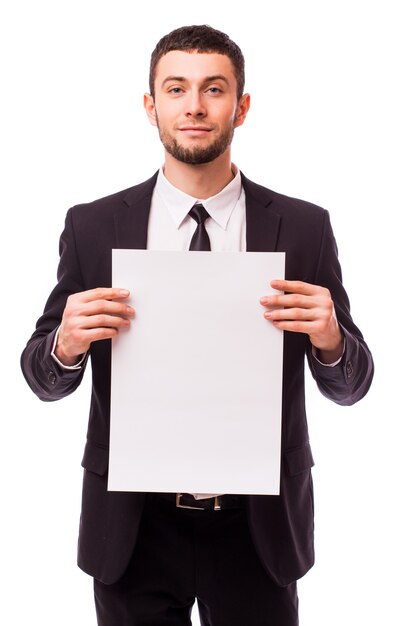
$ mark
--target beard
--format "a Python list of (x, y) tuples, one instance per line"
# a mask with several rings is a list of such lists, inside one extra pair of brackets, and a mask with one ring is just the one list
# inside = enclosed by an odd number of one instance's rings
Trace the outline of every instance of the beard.
[(234, 135), (234, 128), (232, 125), (223, 131), (222, 134), (209, 145), (204, 147), (197, 146), (192, 148), (185, 147), (179, 144), (176, 139), (160, 126), (157, 118), (157, 123), (160, 139), (166, 151), (179, 161), (188, 164), (199, 165), (211, 162), (224, 153), (231, 143)]

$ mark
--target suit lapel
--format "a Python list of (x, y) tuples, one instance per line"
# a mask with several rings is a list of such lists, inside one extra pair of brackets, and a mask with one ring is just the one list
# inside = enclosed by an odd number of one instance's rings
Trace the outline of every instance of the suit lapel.
[(116, 238), (116, 247), (127, 249), (146, 249), (147, 245), (147, 235), (149, 215), (153, 190), (156, 183), (158, 171), (150, 179), (139, 185), (134, 187), (127, 191), (123, 199), (123, 210), (116, 213), (114, 219)]
[(241, 173), (246, 199), (246, 205), (247, 251), (252, 252), (273, 252), (277, 250), (279, 229), (281, 220), (276, 203), (271, 197), (266, 189), (250, 181)]

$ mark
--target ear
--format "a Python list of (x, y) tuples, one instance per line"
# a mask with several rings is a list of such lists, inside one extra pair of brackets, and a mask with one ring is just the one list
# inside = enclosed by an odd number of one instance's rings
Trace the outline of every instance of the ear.
[(235, 128), (242, 125), (244, 123), (245, 119), (250, 107), (250, 94), (243, 94), (239, 101), (236, 113), (234, 125)]
[(144, 107), (150, 123), (154, 126), (157, 126), (156, 113), (154, 98), (149, 93), (145, 93), (143, 103), (144, 103)]

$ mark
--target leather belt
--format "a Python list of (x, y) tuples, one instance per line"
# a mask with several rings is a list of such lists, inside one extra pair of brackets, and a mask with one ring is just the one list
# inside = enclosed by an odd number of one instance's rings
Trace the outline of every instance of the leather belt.
[(243, 504), (242, 499), (239, 495), (226, 494), (219, 496), (196, 500), (193, 495), (186, 493), (177, 493), (175, 502), (177, 508), (184, 508), (194, 510), (211, 510), (218, 511), (226, 509), (242, 508)]
[(227, 494), (203, 499), (196, 500), (192, 494), (186, 493), (161, 494), (156, 495), (170, 501), (176, 508), (202, 511), (206, 510), (217, 511), (228, 509), (244, 508), (244, 503), (243, 496), (231, 494)]

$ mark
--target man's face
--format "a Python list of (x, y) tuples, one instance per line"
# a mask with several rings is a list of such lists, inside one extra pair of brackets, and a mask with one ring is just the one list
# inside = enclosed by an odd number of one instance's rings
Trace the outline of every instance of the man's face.
[[(158, 127), (160, 138), (167, 152), (181, 162), (192, 164), (203, 164), (214, 160), (229, 148), (234, 134), (234, 128), (243, 123), (248, 107), (248, 97), (243, 96), (239, 104), (237, 100), (237, 84), (231, 60), (225, 55), (214, 53), (204, 53), (177, 51), (171, 51), (162, 57), (157, 64), (155, 78), (155, 98), (145, 95), (145, 104), (150, 121)], [(247, 107), (241, 103), (247, 101)]]

